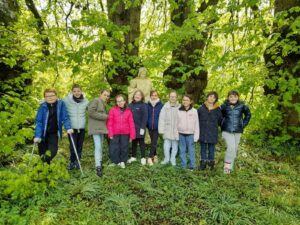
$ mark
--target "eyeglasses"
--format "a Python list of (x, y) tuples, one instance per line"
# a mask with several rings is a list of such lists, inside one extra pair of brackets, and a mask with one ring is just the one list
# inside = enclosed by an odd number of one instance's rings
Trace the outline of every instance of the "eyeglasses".
[(45, 98), (49, 98), (56, 97), (56, 95), (47, 95), (49, 96), (45, 96)]

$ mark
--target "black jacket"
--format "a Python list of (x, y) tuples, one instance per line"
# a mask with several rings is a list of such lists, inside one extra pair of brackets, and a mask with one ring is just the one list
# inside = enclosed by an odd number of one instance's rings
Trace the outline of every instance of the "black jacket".
[(136, 138), (143, 138), (144, 136), (145, 135), (140, 135), (140, 129), (146, 129), (147, 121), (148, 117), (148, 113), (147, 104), (142, 102), (133, 102), (129, 104), (129, 108), (131, 109), (133, 116), (135, 126), (136, 130)]
[(47, 103), (48, 110), (49, 110), (47, 126), (47, 133), (56, 133), (58, 132), (58, 128), (57, 111), (57, 100), (55, 103), (51, 104)]
[(248, 125), (249, 122), (251, 117), (251, 113), (249, 107), (244, 104), (243, 102), (239, 101), (234, 105), (230, 105), (227, 99), (221, 107), (221, 110), (224, 118), (223, 119), (221, 127), (222, 131), (225, 131), (231, 133), (242, 133), (244, 128)]
[(200, 128), (200, 139), (199, 137), (200, 142), (215, 144), (217, 143), (218, 139), (218, 125), (220, 125), (223, 119), (221, 110), (219, 106), (217, 106), (213, 109), (209, 111), (209, 110), (205, 104), (204, 104), (198, 109), (198, 113)]

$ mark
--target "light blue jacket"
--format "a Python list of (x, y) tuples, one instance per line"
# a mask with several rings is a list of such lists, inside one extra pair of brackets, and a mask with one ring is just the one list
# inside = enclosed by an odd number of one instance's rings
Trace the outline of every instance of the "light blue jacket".
[(70, 94), (69, 95), (65, 97), (63, 101), (65, 102), (67, 108), (68, 114), (70, 118), (71, 123), (71, 127), (74, 129), (84, 129), (86, 125), (86, 114), (87, 108), (89, 101), (84, 97), (82, 101), (78, 103), (74, 101), (73, 96), (74, 95)]

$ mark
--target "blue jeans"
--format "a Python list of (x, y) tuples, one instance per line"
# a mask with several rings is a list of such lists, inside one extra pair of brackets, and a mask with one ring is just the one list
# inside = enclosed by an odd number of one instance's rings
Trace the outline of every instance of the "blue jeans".
[[(177, 140), (164, 139), (164, 161), (167, 162), (171, 161), (171, 163), (174, 167), (176, 164), (176, 157), (178, 150), (178, 144)], [(172, 148), (171, 153), (171, 157), (170, 154), (170, 149)]]
[(95, 161), (96, 167), (100, 167), (101, 166), (102, 158), (103, 139), (103, 134), (94, 134), (93, 137), (95, 149)]
[(189, 159), (190, 165), (189, 169), (194, 169), (195, 167), (195, 149), (194, 140), (194, 136), (193, 134), (187, 135), (179, 134), (179, 148), (180, 152), (181, 166), (182, 168), (186, 168), (187, 164), (186, 154), (186, 150), (188, 150)]
[[(212, 161), (214, 160), (215, 150), (215, 144), (200, 142), (201, 150), (201, 160), (207, 160)], [(207, 148), (208, 150), (208, 157), (207, 154)]]

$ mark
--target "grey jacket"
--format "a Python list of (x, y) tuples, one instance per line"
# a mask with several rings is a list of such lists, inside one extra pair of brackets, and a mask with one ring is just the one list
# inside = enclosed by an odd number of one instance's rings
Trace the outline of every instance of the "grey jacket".
[(71, 127), (74, 129), (85, 129), (86, 123), (86, 111), (89, 101), (85, 98), (80, 102), (78, 103), (74, 101), (73, 96), (74, 95), (70, 94), (63, 99), (63, 100), (67, 108), (68, 113), (71, 123)]
[(105, 104), (100, 98), (96, 98), (92, 101), (91, 101), (88, 107), (88, 131), (89, 135), (98, 134), (107, 134), (107, 128), (106, 124), (108, 116), (105, 106)]
[(160, 113), (159, 118), (158, 130), (160, 134), (163, 134), (163, 139), (178, 140), (177, 121), (177, 116), (178, 110), (180, 106), (177, 102), (176, 105), (172, 107), (170, 104), (170, 102), (167, 102), (163, 107)]

